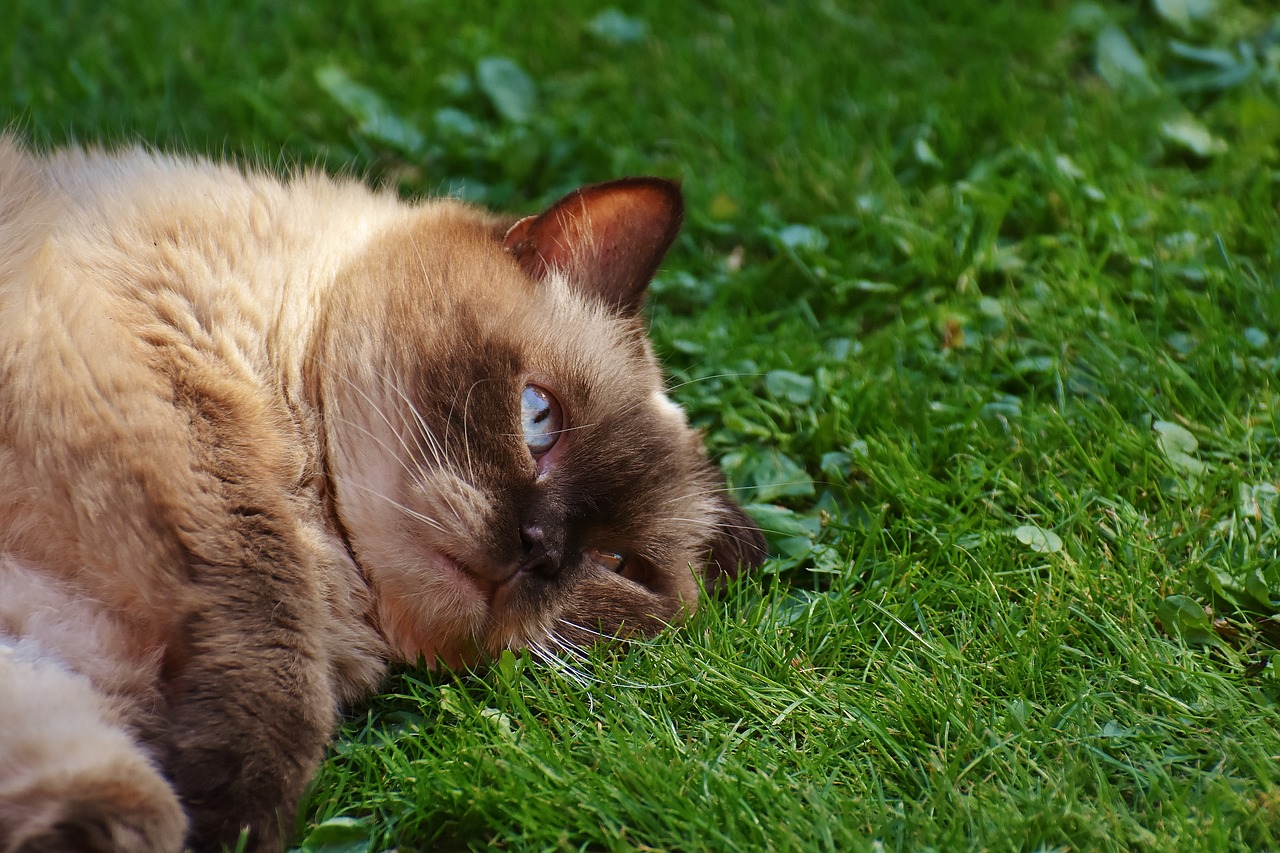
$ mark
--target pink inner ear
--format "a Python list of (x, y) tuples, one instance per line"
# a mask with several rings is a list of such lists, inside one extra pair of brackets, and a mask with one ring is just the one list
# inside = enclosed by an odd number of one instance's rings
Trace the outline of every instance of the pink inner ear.
[(522, 218), (513, 224), (506, 232), (503, 238), (503, 248), (518, 256), (520, 246), (527, 241), (531, 227), (537, 218), (536, 214)]
[(644, 291), (679, 230), (683, 214), (683, 202), (678, 183), (658, 178), (638, 177), (585, 186), (571, 192), (542, 213), (516, 222), (505, 235), (503, 243), (530, 276), (542, 280), (553, 268), (566, 274), (574, 288), (622, 311), (633, 312), (643, 303)]

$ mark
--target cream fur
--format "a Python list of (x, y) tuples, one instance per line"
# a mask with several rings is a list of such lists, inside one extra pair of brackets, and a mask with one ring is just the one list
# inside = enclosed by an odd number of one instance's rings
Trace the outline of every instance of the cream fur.
[(177, 799), (150, 759), (133, 741), (122, 710), (92, 687), (88, 679), (75, 674), (31, 640), (10, 644), (0, 637), (0, 757), (6, 762), (0, 776), (0, 851), (10, 853), (69, 818), (100, 827), (102, 838), (120, 851), (172, 851), (180, 848), (187, 824)]

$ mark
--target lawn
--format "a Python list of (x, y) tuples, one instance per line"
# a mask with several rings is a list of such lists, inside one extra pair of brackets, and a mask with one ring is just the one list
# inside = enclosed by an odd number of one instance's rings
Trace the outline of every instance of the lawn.
[(572, 850), (1254, 850), (1280, 847), (1280, 209), (1280, 20), (1262, 4), (1219, 0), (1078, 3), (898, 2), (698, 3), (644, 0), (610, 9), (589, 2), (458, 4), (413, 0), (343, 2), (11, 1), (0, 12), (0, 118), (36, 142), (144, 140), (171, 149), (246, 157), (275, 169), (314, 163), (395, 183), (407, 194), (451, 193), (526, 212), (578, 183), (639, 172), (681, 177), (690, 205), (686, 228), (654, 287), (652, 330), (674, 390), (770, 539), (774, 559), (677, 633), (550, 667), (516, 656), (476, 674), (397, 673), (380, 699), (353, 710), (309, 796), (297, 839), (305, 851), (465, 849)]

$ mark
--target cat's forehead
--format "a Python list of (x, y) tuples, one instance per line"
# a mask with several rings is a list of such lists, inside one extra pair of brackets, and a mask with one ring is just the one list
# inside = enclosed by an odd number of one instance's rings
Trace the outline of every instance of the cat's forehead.
[(616, 397), (627, 399), (631, 405), (654, 404), (668, 411), (674, 406), (663, 394), (661, 372), (644, 331), (642, 318), (617, 313), (595, 300), (578, 293), (561, 275), (551, 275), (547, 279), (534, 282), (523, 310), (523, 332), (527, 337), (530, 367), (547, 371), (551, 378), (571, 384), (590, 386), (581, 390), (606, 387)]

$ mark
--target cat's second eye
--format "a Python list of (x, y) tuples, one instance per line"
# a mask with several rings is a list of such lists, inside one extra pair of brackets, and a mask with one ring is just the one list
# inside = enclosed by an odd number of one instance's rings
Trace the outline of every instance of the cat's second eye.
[(617, 552), (596, 548), (591, 548), (586, 552), (589, 559), (607, 570), (617, 574), (624, 574), (627, 567), (625, 557)]
[(524, 440), (532, 456), (539, 457), (550, 451), (557, 441), (563, 426), (563, 416), (559, 403), (549, 391), (537, 385), (529, 384), (523, 390), (521, 398), (521, 422)]

